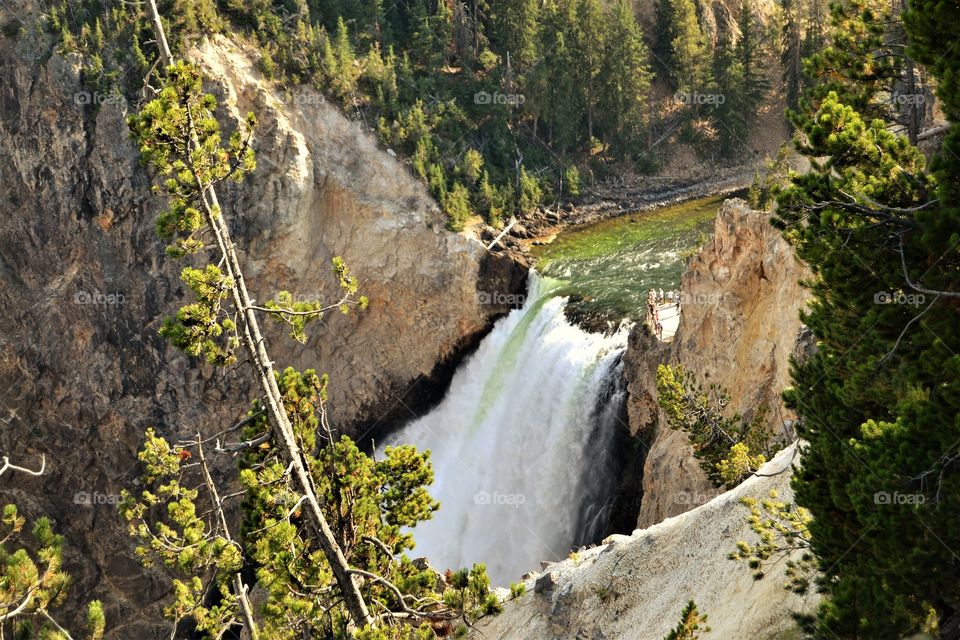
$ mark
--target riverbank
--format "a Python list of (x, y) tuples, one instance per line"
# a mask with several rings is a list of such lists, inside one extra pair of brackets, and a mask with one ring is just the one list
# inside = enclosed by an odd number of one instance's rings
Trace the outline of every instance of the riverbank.
[[(645, 176), (628, 185), (614, 180), (589, 189), (582, 197), (564, 204), (544, 207), (519, 217), (514, 225), (491, 247), (491, 251), (509, 253), (514, 259), (528, 264), (531, 247), (551, 243), (559, 234), (568, 229), (636, 213), (650, 211), (707, 197), (732, 195), (749, 187), (759, 166), (747, 165), (718, 170), (708, 178), (696, 180), (675, 176)], [(488, 245), (500, 237), (500, 231), (484, 224), (477, 224), (470, 230), (478, 239)]]
[(689, 201), (708, 197), (729, 195), (748, 188), (754, 178), (756, 166), (740, 166), (718, 171), (709, 178), (695, 181), (674, 176), (648, 176), (633, 185), (612, 183), (603, 185), (593, 190), (562, 216), (559, 223), (552, 222), (549, 209), (540, 213), (548, 226), (566, 228), (684, 203)]

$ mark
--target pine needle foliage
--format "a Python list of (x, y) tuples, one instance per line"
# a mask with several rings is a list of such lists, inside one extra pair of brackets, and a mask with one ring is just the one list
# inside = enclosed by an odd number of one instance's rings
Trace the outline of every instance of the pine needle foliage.
[(731, 396), (715, 383), (704, 389), (696, 380), (692, 373), (679, 366), (660, 364), (657, 369), (657, 402), (666, 415), (669, 427), (686, 433), (703, 470), (714, 486), (731, 488), (758, 469), (775, 449), (775, 443), (766, 425), (767, 411), (759, 410), (753, 420), (745, 420), (738, 414), (729, 417), (725, 415)]

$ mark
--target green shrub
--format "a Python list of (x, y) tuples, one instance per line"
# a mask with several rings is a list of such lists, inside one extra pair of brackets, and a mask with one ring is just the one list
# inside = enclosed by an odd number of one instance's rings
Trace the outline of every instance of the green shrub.
[(580, 195), (580, 175), (579, 171), (575, 165), (570, 165), (564, 172), (564, 190), (567, 195), (575, 197)]
[(471, 148), (465, 152), (461, 165), (461, 170), (465, 178), (472, 184), (476, 183), (480, 176), (483, 169), (483, 157), (481, 153)]
[(448, 226), (451, 230), (458, 231), (462, 230), (467, 220), (470, 216), (470, 195), (468, 190), (461, 183), (456, 182), (448, 193), (446, 193), (441, 202), (444, 211), (449, 219)]
[(523, 214), (531, 211), (541, 204), (543, 196), (543, 191), (539, 182), (536, 177), (531, 175), (527, 172), (525, 167), (521, 167), (519, 179), (519, 188), (518, 205), (519, 213)]

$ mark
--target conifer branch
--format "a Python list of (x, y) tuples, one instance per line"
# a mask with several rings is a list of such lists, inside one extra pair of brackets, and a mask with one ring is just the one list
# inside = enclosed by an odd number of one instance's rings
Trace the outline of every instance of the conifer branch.
[[(223, 504), (213, 479), (210, 473), (203, 450), (203, 446), (199, 443), (201, 436), (197, 432), (197, 452), (206, 487), (208, 491), (222, 531), (222, 536), (229, 544), (241, 548), (231, 537), (226, 516), (223, 509)], [(244, 625), (250, 635), (250, 640), (259, 640), (259, 631), (254, 618), (253, 609), (248, 597), (248, 591), (238, 570), (232, 578), (235, 594), (243, 617)]]
[(901, 232), (900, 236), (899, 251), (904, 278), (907, 284), (913, 289), (921, 293), (939, 296), (956, 297), (960, 297), (960, 292), (933, 290), (923, 287), (915, 283), (910, 277), (906, 261), (905, 251), (903, 241), (903, 235)]

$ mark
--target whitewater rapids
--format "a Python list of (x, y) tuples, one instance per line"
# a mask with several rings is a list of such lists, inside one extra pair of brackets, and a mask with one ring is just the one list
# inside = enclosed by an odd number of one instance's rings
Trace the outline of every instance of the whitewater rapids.
[(519, 580), (523, 573), (540, 567), (540, 561), (562, 561), (576, 546), (596, 540), (604, 534), (618, 472), (617, 437), (626, 396), (620, 360), (626, 344), (626, 327), (611, 336), (588, 333), (569, 323), (562, 312), (567, 299), (553, 295), (562, 282), (542, 277), (531, 271), (526, 302), (498, 322), (476, 351), (457, 369), (446, 396), (434, 410), (388, 437), (386, 444), (410, 443), (431, 451), (436, 478), (431, 493), (442, 504), (434, 518), (415, 527), (416, 556), (425, 556), (440, 570), (469, 567), (476, 562), (486, 563), (493, 584), (504, 585)]

